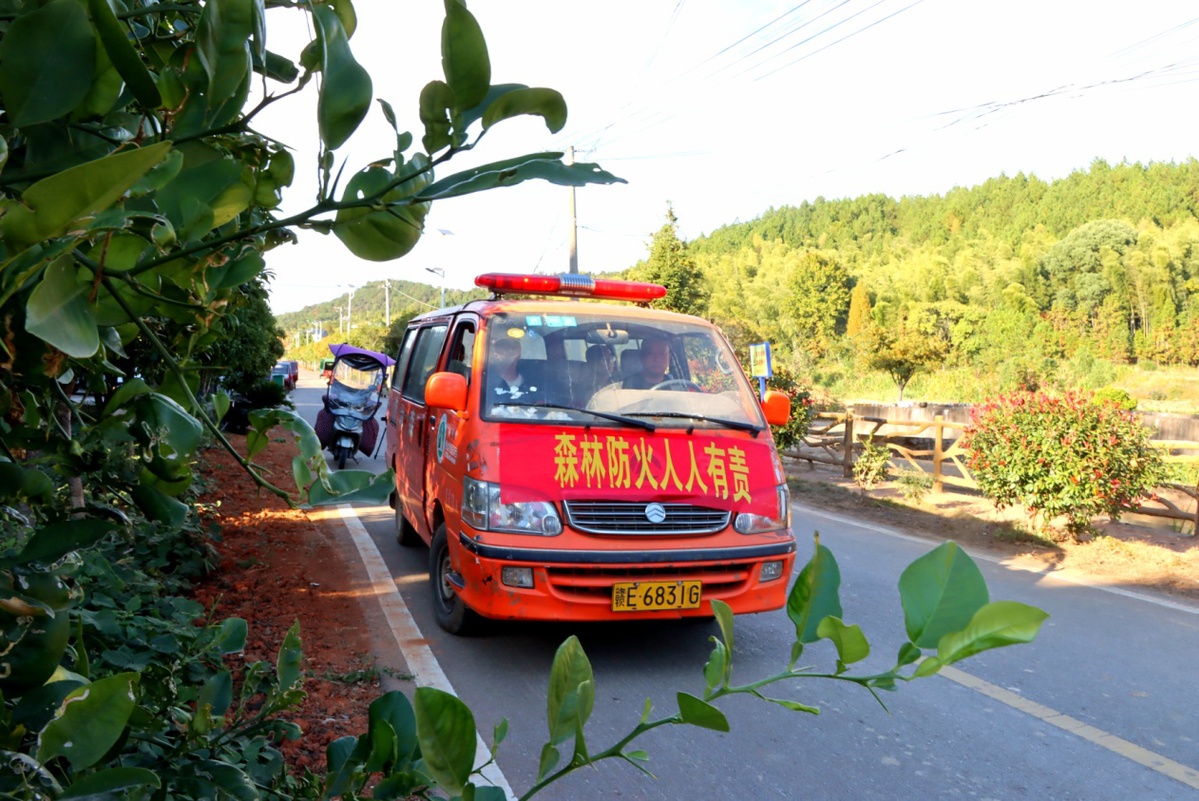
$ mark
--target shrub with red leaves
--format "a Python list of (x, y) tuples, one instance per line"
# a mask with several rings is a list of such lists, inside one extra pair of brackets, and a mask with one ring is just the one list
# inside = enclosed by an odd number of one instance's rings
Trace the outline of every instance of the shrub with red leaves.
[(972, 421), (961, 442), (970, 454), (968, 464), (982, 492), (1000, 508), (1020, 503), (1034, 516), (1048, 520), (1065, 515), (1067, 532), (1076, 539), (1090, 529), (1090, 521), (1097, 515), (1108, 515), (1114, 520), (1149, 496), (1164, 476), (1161, 454), (1149, 444), (1150, 432), (1131, 412), (1110, 401), (1071, 392), (1059, 397), (1041, 393), (1016, 393), (988, 401), (972, 410)]

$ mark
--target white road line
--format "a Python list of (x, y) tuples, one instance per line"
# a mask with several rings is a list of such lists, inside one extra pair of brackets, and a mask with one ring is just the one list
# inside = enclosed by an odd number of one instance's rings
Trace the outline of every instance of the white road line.
[[(438, 689), (451, 694), (457, 695), (429, 647), (398, 590), (394, 580), (375, 544), (359, 519), (354, 507), (348, 504), (339, 504), (338, 508), (343, 521), (355, 544), (366, 569), (369, 581), (397, 643), (417, 684)], [(478, 739), (476, 767), (492, 762), (481, 771), (482, 777), (491, 785), (501, 788), (509, 801), (515, 801), (516, 797), (480, 734), (476, 733)]]
[(950, 666), (940, 668), (939, 675), (1053, 726), (1084, 739), (1138, 764), (1142, 765), (1184, 784), (1199, 789), (1199, 771), (1045, 706), (1029, 700), (1018, 694), (985, 681)]
[[(985, 681), (952, 666), (941, 667), (938, 674), (965, 687), (1079, 737), (1184, 784), (1199, 789), (1199, 771), (1050, 708), (1027, 699), (1016, 693)], [(911, 542), (927, 544), (928, 539), (913, 536), (897, 530), (826, 512), (797, 504), (792, 504), (793, 508), (804, 513)], [(1055, 574), (1045, 574), (1045, 578), (1081, 585), (1192, 614), (1199, 614), (1199, 609), (1146, 595), (1125, 590), (1088, 584), (1084, 577), (1074, 577)], [(972, 557), (1005, 566), (1005, 560), (985, 554), (976, 554)]]
[[(1096, 584), (1084, 575), (1065, 570), (1055, 570), (1051, 572), (1029, 571), (1038, 573), (1045, 581), (1057, 581), (1108, 593), (1194, 615), (1199, 615), (1199, 607), (1121, 588)], [(823, 518), (836, 522), (883, 534), (894, 538), (916, 543), (929, 544), (929, 539), (910, 535), (896, 529), (878, 525), (793, 503), (792, 508), (805, 514)], [(1027, 569), (1011, 564), (1009, 560), (978, 552), (971, 552), (972, 558), (983, 560), (1011, 569), (1028, 571)]]

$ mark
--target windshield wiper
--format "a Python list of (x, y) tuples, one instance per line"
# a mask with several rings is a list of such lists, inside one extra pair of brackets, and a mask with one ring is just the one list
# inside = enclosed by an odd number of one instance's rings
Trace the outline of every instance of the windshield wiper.
[(755, 438), (765, 429), (750, 423), (706, 416), (705, 415), (675, 412), (639, 412), (630, 414), (630, 416), (687, 419), (713, 423), (733, 429), (751, 432)]
[(503, 406), (524, 407), (558, 409), (589, 414), (603, 419), (635, 426), (651, 432), (656, 431), (656, 426), (649, 422), (631, 417), (592, 410), (566, 405), (547, 402), (517, 403), (504, 402), (493, 404), (493, 406)]

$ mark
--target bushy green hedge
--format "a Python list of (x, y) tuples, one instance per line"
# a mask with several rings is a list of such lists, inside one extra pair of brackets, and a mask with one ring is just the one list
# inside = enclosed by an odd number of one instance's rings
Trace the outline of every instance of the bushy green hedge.
[(1092, 517), (1105, 514), (1115, 519), (1150, 495), (1164, 475), (1161, 456), (1149, 443), (1150, 433), (1131, 413), (1114, 402), (1076, 393), (1054, 396), (1042, 393), (1017, 393), (996, 398), (972, 410), (972, 422), (961, 443), (970, 452), (969, 466), (982, 492), (1000, 507), (1019, 503), (1045, 522), (1065, 515), (1067, 532), (1076, 538), (1089, 530)]
[(799, 444), (806, 435), (817, 412), (810, 390), (806, 387), (788, 371), (780, 368), (775, 370), (774, 374), (767, 382), (768, 389), (782, 391), (791, 399), (791, 417), (786, 425), (772, 427), (775, 442), (780, 451), (788, 449)]

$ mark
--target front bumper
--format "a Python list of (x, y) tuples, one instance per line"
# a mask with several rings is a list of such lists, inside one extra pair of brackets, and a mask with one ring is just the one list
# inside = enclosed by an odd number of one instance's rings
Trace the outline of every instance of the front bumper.
[[(464, 532), (456, 538), (460, 551), (456, 566), (460, 579), (459, 594), (468, 606), (486, 618), (505, 619), (598, 621), (607, 620), (656, 619), (711, 616), (711, 600), (718, 599), (728, 604), (735, 614), (767, 611), (783, 607), (797, 547), (793, 537), (780, 535), (777, 541), (727, 547), (605, 550), (581, 550), (521, 547), (485, 542), (480, 534), (473, 539)], [(702, 582), (702, 601), (697, 609), (626, 612), (612, 611), (612, 586), (619, 582), (648, 582), (698, 580)], [(500, 581), (503, 567), (528, 567), (533, 571), (534, 587), (525, 589), (507, 586)], [(783, 561), (782, 576), (762, 583), (759, 578), (762, 563), (771, 561)]]

